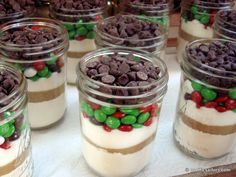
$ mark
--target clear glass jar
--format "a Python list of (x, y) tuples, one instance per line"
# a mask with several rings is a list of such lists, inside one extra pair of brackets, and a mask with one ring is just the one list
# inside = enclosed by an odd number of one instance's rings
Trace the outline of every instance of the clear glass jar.
[(135, 0), (130, 0), (126, 1), (123, 1), (123, 3), (120, 3), (120, 10), (124, 13), (126, 13), (136, 15), (140, 18), (144, 20), (160, 24), (161, 25), (167, 30), (169, 29), (170, 17), (169, 18), (170, 10), (172, 9), (171, 5), (173, 5), (173, 2), (172, 1), (160, 2), (156, 4), (152, 4), (154, 3), (150, 1), (140, 2), (135, 2)]
[[(116, 18), (114, 15), (113, 17), (109, 17), (105, 19), (100, 21), (97, 25), (96, 31), (97, 33), (96, 42), (97, 48), (110, 47), (126, 47), (133, 48), (150, 52), (164, 60), (165, 56), (165, 49), (167, 41), (167, 30), (161, 27), (160, 28), (161, 35), (158, 36), (154, 38), (144, 39), (133, 39), (125, 37), (125, 38), (116, 37), (104, 32), (103, 27), (110, 23), (115, 18)], [(122, 15), (122, 17), (131, 18), (132, 17), (139, 18), (132, 15)]]
[(215, 22), (213, 28), (214, 26), (214, 36), (217, 38), (225, 39), (235, 41), (236, 39), (236, 23), (226, 21), (221, 17), (223, 16), (233, 12), (236, 14), (236, 10), (221, 10), (223, 11), (219, 11), (216, 16)]
[(11, 14), (1, 15), (0, 18), (0, 25), (9, 21), (10, 21), (26, 17), (33, 17), (31, 16), (35, 15), (36, 11), (35, 5), (29, 5), (23, 8), (28, 8), (24, 10), (19, 12), (9, 13)]
[[(109, 177), (124, 177), (133, 176), (142, 170), (149, 162), (151, 157), (160, 111), (162, 100), (167, 90), (167, 86), (168, 76), (167, 69), (163, 61), (158, 59), (153, 55), (146, 52), (124, 48), (119, 48), (105, 48), (92, 52), (81, 59), (77, 68), (77, 84), (79, 92), (81, 132), (83, 138), (82, 143), (82, 153), (88, 165), (97, 173), (102, 176)], [(138, 61), (142, 60), (151, 62), (160, 69), (160, 75), (159, 80), (151, 84), (135, 87), (113, 86), (102, 83), (88, 77), (85, 73), (85, 67), (88, 62), (95, 61), (100, 57), (111, 56), (115, 54), (124, 58), (132, 54)], [(128, 96), (120, 96), (129, 92)]]
[(214, 22), (214, 20), (216, 13), (220, 10), (224, 10), (232, 8), (234, 4), (234, 0), (225, 0), (225, 2), (219, 1), (220, 0), (215, 0), (215, 3), (206, 1), (198, 0), (183, 0), (181, 6), (181, 24), (179, 30), (179, 34), (177, 48), (177, 58), (179, 62), (181, 61), (182, 57), (182, 55), (188, 42), (190, 42), (198, 39), (205, 38), (210, 39), (214, 37), (214, 31), (212, 26)]
[(2, 60), (14, 64), (17, 68), (23, 72), (27, 79), (28, 85), (28, 105), (29, 119), (32, 129), (39, 129), (49, 127), (53, 125), (64, 117), (64, 115), (66, 108), (66, 99), (65, 95), (66, 83), (66, 60), (67, 56), (66, 53), (68, 49), (69, 42), (68, 41), (68, 34), (63, 25), (56, 21), (48, 19), (38, 18), (28, 18), (15, 21), (12, 21), (3, 25), (0, 31), (1, 34), (15, 30), (20, 30), (23, 28), (29, 28), (33, 30), (44, 29), (54, 32), (56, 31), (59, 35), (56, 39), (45, 42), (30, 45), (20, 44), (13, 44), (4, 42), (0, 42), (0, 55)]
[(33, 173), (33, 164), (31, 154), (30, 135), (30, 131), (28, 119), (27, 108), (27, 86), (26, 81), (22, 74), (16, 70), (13, 66), (0, 62), (1, 83), (3, 80), (3, 73), (8, 73), (8, 78), (11, 73), (11, 79), (18, 83), (18, 86), (14, 87), (9, 95), (5, 95), (3, 98), (3, 88), (7, 88), (2, 85), (1, 86), (0, 117), (0, 155), (1, 159), (0, 164), (0, 176), (5, 177), (31, 177)]
[(84, 56), (86, 54), (94, 50), (96, 50), (95, 39), (96, 35), (95, 28), (98, 21), (103, 18), (105, 6), (100, 8), (84, 10), (62, 9), (57, 9), (57, 8), (52, 2), (50, 5), (50, 17), (57, 20), (61, 21), (64, 25), (68, 31), (69, 35), (69, 43), (70, 43), (68, 52), (67, 67), (68, 68), (67, 73), (67, 82), (70, 84), (76, 84), (76, 67), (78, 63), (80, 58)]
[(178, 147), (187, 154), (195, 158), (202, 159), (207, 159), (218, 158), (232, 151), (236, 143), (236, 97), (236, 73), (234, 72), (224, 71), (194, 62), (187, 51), (201, 44), (208, 44), (213, 41), (220, 41), (218, 40), (206, 40), (197, 40), (187, 45), (185, 54), (182, 60), (181, 65), (182, 75), (181, 86), (177, 108), (176, 120), (174, 126), (174, 135), (175, 141)]

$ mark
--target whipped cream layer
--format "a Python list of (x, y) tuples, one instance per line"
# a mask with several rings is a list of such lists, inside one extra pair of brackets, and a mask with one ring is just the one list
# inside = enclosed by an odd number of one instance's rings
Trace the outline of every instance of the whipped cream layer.
[[(58, 121), (62, 118), (66, 109), (66, 97), (64, 91), (60, 95), (53, 99), (45, 101), (39, 102), (28, 102), (28, 112), (30, 124), (32, 128), (40, 128), (45, 127), (57, 122)], [(65, 82), (65, 71), (64, 67), (60, 73), (53, 73), (51, 77), (49, 78), (40, 78), (39, 80), (34, 82), (35, 81), (28, 80), (28, 91), (33, 93), (34, 92), (48, 91), (59, 88), (61, 86), (66, 83)]]

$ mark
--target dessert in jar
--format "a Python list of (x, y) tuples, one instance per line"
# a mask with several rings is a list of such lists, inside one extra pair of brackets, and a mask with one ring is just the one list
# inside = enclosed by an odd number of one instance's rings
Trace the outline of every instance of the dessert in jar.
[(66, 53), (69, 45), (67, 32), (63, 25), (56, 21), (48, 19), (32, 18), (9, 22), (3, 25), (0, 31), (1, 34), (0, 39), (0, 55), (2, 60), (13, 64), (24, 74), (27, 79), (28, 85), (28, 108), (30, 124), (32, 128), (37, 129), (48, 127), (55, 124), (57, 122), (62, 119), (66, 109), (65, 89), (66, 79)]
[(6, 0), (1, 0), (0, 3), (0, 24), (16, 19), (19, 19), (24, 17), (28, 17), (34, 15), (36, 11), (35, 4), (34, 0), (10, 0), (12, 1)]
[(165, 49), (167, 38), (167, 30), (162, 27), (156, 23), (146, 21), (142, 20), (135, 16), (131, 15), (115, 15), (117, 16), (110, 17), (100, 21), (97, 25), (97, 32), (96, 43), (100, 48), (105, 47), (125, 47), (138, 49), (150, 52), (159, 57), (164, 59), (165, 53)]
[(169, 26), (169, 14), (171, 7), (171, 5), (173, 5), (170, 1), (166, 0), (155, 0), (157, 1), (149, 0), (128, 0), (120, 3), (120, 11), (122, 11), (124, 13), (136, 15), (141, 19), (152, 22), (160, 24), (168, 30)]
[(215, 22), (213, 26), (214, 30), (214, 33), (215, 37), (224, 39), (236, 41), (236, 20), (235, 22), (236, 16), (236, 10), (221, 10), (223, 11), (219, 11), (216, 16)]
[(52, 0), (50, 6), (50, 14), (51, 18), (61, 21), (64, 25), (68, 31), (69, 35), (69, 43), (70, 43), (68, 52), (67, 69), (68, 67), (67, 74), (67, 82), (71, 84), (76, 84), (76, 67), (78, 63), (80, 58), (84, 56), (85, 54), (90, 52), (96, 49), (95, 40), (96, 35), (95, 28), (98, 21), (103, 18), (103, 16), (105, 5), (105, 0), (97, 1), (76, 0), (70, 1), (66, 1), (66, 2), (58, 0)]
[(174, 125), (174, 135), (176, 143), (180, 149), (195, 158), (206, 159), (210, 159), (220, 157), (230, 152), (235, 145), (236, 141), (236, 58), (236, 45), (231, 41), (226, 42), (223, 40), (198, 40), (191, 43), (186, 47), (186, 51), (181, 66), (183, 74), (182, 75), (181, 91), (180, 92), (175, 124)]
[(0, 177), (31, 177), (33, 172), (33, 167), (31, 154), (30, 137), (30, 130), (28, 121), (27, 108), (27, 86), (26, 81), (23, 75), (12, 66), (1, 62), (0, 65), (0, 159)]
[(212, 27), (216, 13), (220, 10), (224, 10), (232, 8), (234, 4), (234, 0), (222, 0), (224, 1), (218, 0), (208, 0), (204, 1), (200, 0), (183, 0), (181, 6), (181, 24), (179, 30), (179, 34), (177, 48), (177, 57), (178, 61), (181, 61), (182, 57), (182, 55), (188, 42), (203, 38), (209, 39), (213, 38), (214, 34), (213, 27)]
[(149, 55), (145, 52), (136, 50), (130, 50), (126, 48), (106, 48), (95, 51), (85, 56), (81, 59), (77, 68), (79, 96), (80, 102), (80, 114), (82, 141), (82, 152), (85, 159), (90, 168), (100, 175), (107, 177), (124, 177), (133, 176), (142, 170), (148, 163), (151, 157), (152, 149), (154, 142), (162, 100), (167, 90), (167, 86), (168, 76), (167, 69), (163, 61), (156, 59), (154, 55)]

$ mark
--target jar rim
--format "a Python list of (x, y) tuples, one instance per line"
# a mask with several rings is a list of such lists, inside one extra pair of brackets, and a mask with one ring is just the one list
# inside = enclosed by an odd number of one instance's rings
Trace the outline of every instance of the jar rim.
[[(147, 88), (152, 86), (155, 85), (162, 83), (166, 76), (168, 76), (167, 67), (163, 60), (162, 60), (158, 57), (152, 54), (142, 50), (139, 50), (127, 47), (107, 47), (105, 48), (99, 49), (89, 53), (82, 57), (79, 62), (76, 69), (77, 75), (78, 76), (82, 76), (87, 80), (91, 82), (96, 83), (97, 85), (113, 89), (135, 89), (133, 88), (140, 89)], [(125, 52), (130, 54), (134, 54), (140, 56), (143, 60), (145, 57), (145, 60), (158, 63), (159, 64), (158, 67), (163, 67), (161, 68), (160, 68), (162, 72), (161, 71), (162, 74), (159, 79), (154, 82), (144, 86), (134, 86), (130, 87), (120, 86), (116, 86), (105, 84), (96, 80), (92, 79), (85, 74), (84, 73), (81, 68), (83, 64), (84, 63), (94, 58), (105, 55), (106, 54), (120, 53), (124, 53)]]
[[(210, 75), (215, 75), (217, 74), (210, 73), (206, 71), (201, 69), (190, 62), (188, 58), (190, 58), (190, 60), (195, 61), (192, 59), (194, 58), (189, 55), (188, 50), (192, 48), (191, 47), (197, 44), (203, 44), (207, 42), (211, 42), (215, 41), (226, 42), (226, 41), (231, 43), (234, 44), (235, 42), (231, 40), (227, 40), (215, 38), (211, 39), (201, 39), (193, 41), (187, 44), (186, 49), (185, 47), (185, 52), (183, 56), (184, 60), (184, 62), (186, 62), (192, 67), (198, 71), (200, 72), (204, 72)], [(236, 80), (235, 75), (236, 77), (236, 73), (232, 71), (223, 71), (219, 69), (212, 67), (209, 66), (198, 62), (195, 63), (200, 64), (205, 68), (210, 69), (212, 71), (228, 74), (232, 74), (234, 76), (226, 76), (228, 77), (220, 76), (223, 78), (231, 78), (235, 80)], [(218, 77), (221, 75), (217, 75)]]
[[(151, 41), (159, 39), (163, 39), (164, 42), (165, 39), (166, 34), (167, 36), (167, 31), (162, 26), (158, 24), (160, 29), (161, 29), (161, 35), (158, 36), (153, 38), (141, 39), (136, 39), (124, 38), (113, 36), (107, 33), (105, 33), (100, 29), (104, 24), (109, 22), (111, 20), (115, 18), (116, 18), (116, 16), (113, 16), (109, 17), (99, 21), (97, 24), (96, 31), (99, 34), (101, 34), (101, 36), (105, 36), (112, 39), (116, 40), (131, 41), (135, 41), (144, 42)], [(133, 17), (139, 20), (141, 20), (135, 15), (120, 15), (123, 17)]]
[[(222, 18), (221, 19), (221, 15), (220, 17), (221, 13), (226, 12), (226, 11), (229, 12), (235, 11), (236, 13), (236, 10), (234, 9), (229, 9), (225, 10), (221, 10), (217, 13), (216, 18), (216, 20), (215, 25), (217, 21), (218, 22), (222, 22), (227, 24), (231, 26), (234, 26), (236, 29), (236, 24), (234, 24), (230, 23)], [(232, 31), (228, 29), (225, 29), (233, 33), (236, 33), (235, 31)]]
[(0, 113), (1, 113), (8, 110), (8, 109), (14, 105), (14, 103), (20, 100), (25, 93), (26, 96), (27, 84), (26, 80), (25, 78), (23, 74), (23, 73), (18, 70), (11, 64), (0, 61), (0, 72), (5, 69), (15, 75), (19, 82), (19, 88), (13, 91), (11, 94), (0, 100), (0, 104), (1, 103), (10, 99), (15, 96), (17, 97), (9, 103), (9, 104), (5, 106), (0, 108)]
[[(63, 40), (58, 45), (53, 48), (45, 50), (44, 52), (48, 52), (53, 51), (56, 49), (62, 49), (62, 53), (68, 49), (69, 45), (68, 38), (68, 34), (66, 29), (63, 24), (58, 21), (51, 19), (33, 17), (35, 18), (25, 18), (19, 19), (5, 23), (1, 26), (0, 31), (0, 33), (3, 33), (13, 28), (18, 28), (28, 26), (33, 26), (35, 25), (40, 26), (44, 26), (56, 29), (60, 32), (60, 35), (55, 39), (45, 42), (37, 44), (31, 44), (25, 45), (8, 43), (0, 41), (0, 48), (10, 51), (15, 50), (13, 51), (28, 50), (33, 50), (42, 49), (42, 46), (45, 45), (52, 43), (56, 41)], [(0, 52), (0, 55), (4, 61), (5, 60), (20, 63), (29, 63), (41, 61), (46, 61), (51, 59), (51, 57), (45, 59), (29, 60), (22, 60), (12, 59), (7, 57), (2, 54), (4, 52)], [(39, 51), (41, 52), (33, 52), (29, 54), (31, 55), (36, 55), (43, 51)], [(60, 54), (55, 54), (56, 56), (60, 56)]]

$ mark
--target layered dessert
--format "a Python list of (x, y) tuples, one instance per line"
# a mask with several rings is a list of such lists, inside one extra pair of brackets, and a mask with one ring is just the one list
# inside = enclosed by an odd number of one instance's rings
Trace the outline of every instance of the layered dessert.
[(191, 1), (185, 0), (187, 1), (183, 1), (182, 6), (181, 19), (181, 23), (179, 31), (179, 35), (177, 49), (177, 55), (178, 61), (181, 61), (182, 55), (188, 42), (203, 38), (211, 39), (214, 35), (214, 31), (212, 25), (213, 25), (215, 16), (218, 11), (222, 9), (228, 9), (232, 7), (233, 5), (233, 1), (231, 0), (227, 0), (221, 1), (217, 0), (211, 1)]
[(108, 46), (126, 47), (138, 49), (150, 52), (158, 56), (163, 59), (165, 54), (165, 48), (167, 35), (166, 30), (156, 23), (151, 22), (140, 19), (137, 17), (129, 15), (116, 15), (116, 16), (105, 19), (97, 24), (97, 31), (98, 35), (96, 39), (96, 43), (101, 47)]
[(175, 139), (180, 148), (194, 157), (201, 158), (214, 158), (222, 156), (230, 152), (235, 145), (236, 141), (236, 81), (235, 77), (236, 63), (236, 47), (233, 43), (220, 41), (202, 42), (196, 42), (196, 46), (192, 46), (188, 48), (185, 63), (190, 62), (192, 67), (190, 69), (186, 64), (182, 67), (185, 74), (182, 81), (178, 107), (177, 118), (174, 128)]
[(80, 58), (86, 54), (96, 49), (95, 40), (96, 35), (95, 28), (96, 24), (103, 16), (103, 12), (105, 4), (105, 1), (97, 1), (75, 0), (67, 2), (63, 2), (59, 0), (54, 0), (51, 2), (50, 9), (51, 9), (50, 16), (55, 19), (62, 21), (69, 33), (70, 45), (68, 52), (68, 56), (67, 65), (68, 68), (67, 73), (67, 79), (68, 83), (72, 84), (76, 84), (76, 67)]
[(28, 177), (32, 176), (32, 164), (30, 142), (30, 136), (28, 123), (26, 117), (26, 99), (25, 95), (20, 96), (17, 91), (20, 87), (20, 80), (8, 70), (1, 69), (0, 74), (0, 93), (1, 97), (0, 106), (0, 155), (1, 159), (0, 164), (0, 176), (5, 177), (16, 177), (20, 176), (24, 177)]
[(160, 24), (168, 30), (169, 24), (169, 12), (171, 8), (170, 5), (171, 5), (168, 0), (154, 0), (156, 1), (150, 0), (128, 0), (126, 1), (122, 1), (119, 6), (122, 12), (123, 11), (128, 14), (131, 14), (139, 16), (142, 19), (152, 22)]
[(214, 31), (215, 37), (220, 38), (231, 40), (235, 40), (236, 38), (236, 23), (235, 19), (236, 15), (236, 10), (222, 10), (217, 13), (216, 19), (214, 25)]
[[(157, 91), (157, 87), (156, 82), (163, 78), (163, 74), (160, 68), (153, 63), (131, 54), (126, 56), (121, 50), (121, 54), (115, 53), (105, 56), (96, 57), (92, 60), (80, 65), (85, 78), (97, 84), (88, 89), (83, 82), (83, 78), (79, 78), (80, 98), (81, 129), (83, 137), (82, 150), (84, 158), (90, 167), (97, 173), (102, 176), (111, 177), (124, 177), (133, 176), (142, 170), (148, 163), (151, 157), (151, 153), (155, 137), (161, 103), (161, 94), (153, 93)], [(89, 92), (92, 88), (97, 89), (97, 92)], [(89, 82), (87, 87), (90, 87)], [(166, 89), (165, 85), (163, 88)], [(95, 87), (100, 85), (100, 87)]]
[(35, 2), (32, 0), (10, 0), (12, 1), (6, 0), (1, 0), (0, 3), (0, 24), (4, 23), (8, 21), (25, 17), (30, 16), (34, 14), (36, 10), (35, 6)]
[[(66, 75), (65, 62), (64, 64), (65, 58), (64, 53), (69, 45), (62, 36), (62, 33), (52, 28), (38, 25), (28, 26), (5, 31), (0, 38), (0, 42), (10, 46), (13, 45), (19, 46), (23, 45), (27, 47), (24, 49), (20, 49), (20, 52), (15, 52), (8, 49), (4, 49), (8, 52), (8, 56), (3, 56), (6, 61), (14, 64), (23, 73), (27, 80), (28, 84), (28, 110), (31, 127), (35, 129), (47, 127), (52, 125), (59, 121), (64, 115), (66, 108), (65, 87)], [(58, 109), (51, 109), (56, 108)]]

